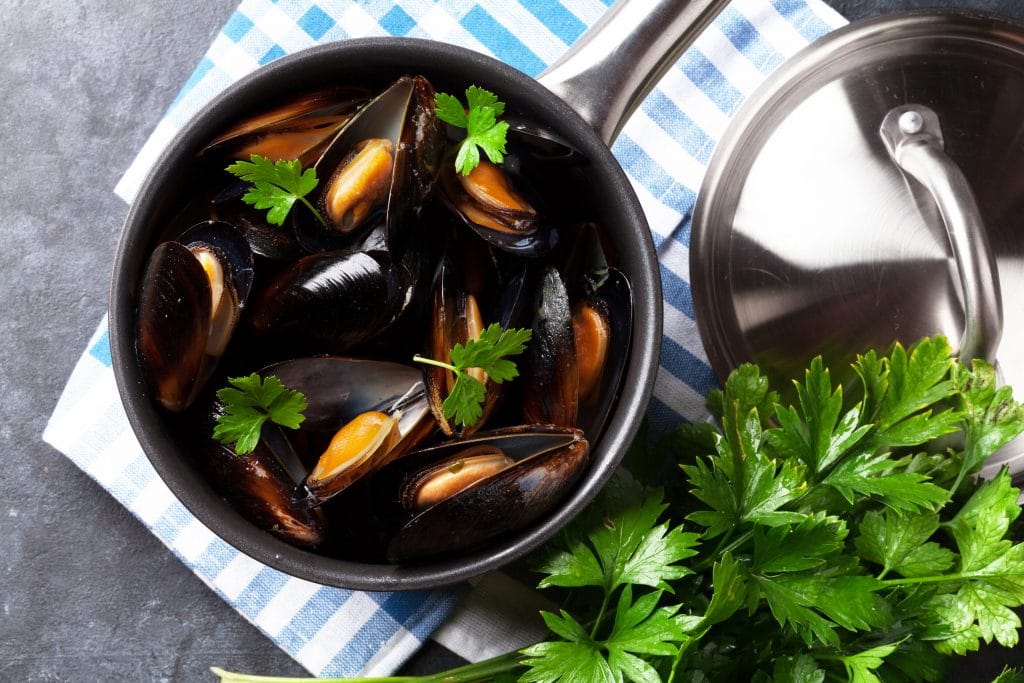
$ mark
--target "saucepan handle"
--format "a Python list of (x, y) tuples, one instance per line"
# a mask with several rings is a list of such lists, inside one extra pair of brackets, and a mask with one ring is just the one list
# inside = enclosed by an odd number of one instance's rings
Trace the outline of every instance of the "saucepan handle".
[(946, 153), (938, 117), (934, 111), (924, 105), (910, 104), (895, 108), (886, 115), (880, 129), (881, 136), (892, 159), (903, 172), (916, 180), (929, 192), (935, 203), (952, 247), (962, 291), (965, 324), (957, 355), (963, 363), (979, 357), (993, 362), (1001, 336), (1003, 319), (998, 272), (977, 203), (963, 172)]
[(611, 144), (628, 118), (665, 72), (727, 4), (730, 0), (621, 0), (576, 41), (567, 53), (537, 78), (542, 84), (569, 104), (595, 129), (606, 144)]

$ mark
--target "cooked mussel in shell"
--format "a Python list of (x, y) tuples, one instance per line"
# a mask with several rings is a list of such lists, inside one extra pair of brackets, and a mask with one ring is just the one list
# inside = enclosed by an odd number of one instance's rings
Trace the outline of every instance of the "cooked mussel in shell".
[(581, 431), (541, 425), (525, 425), (473, 435), (409, 454), (389, 467), (393, 471), (382, 476), (385, 482), (399, 472), (398, 497), (406, 518), (388, 544), (388, 560), (395, 562), (406, 562), (476, 546), (496, 536), (523, 528), (550, 510), (573, 485), (587, 463), (588, 445)]
[(468, 174), (462, 175), (449, 165), (441, 169), (440, 180), (443, 200), (455, 215), (487, 242), (502, 250), (525, 256), (540, 256), (550, 249), (548, 230), (541, 229), (538, 212), (535, 208), (514, 185), (507, 170), (482, 158), (479, 165)]
[(379, 249), (335, 251), (312, 254), (292, 263), (273, 278), (254, 303), (251, 324), (258, 335), (272, 340), (293, 353), (343, 353), (375, 339), (391, 326), (409, 307), (415, 305), (417, 294), (428, 276), (425, 263), (417, 252), (409, 249), (397, 262), (388, 251)]
[(175, 412), (183, 410), (195, 400), (225, 350), (237, 323), (253, 281), (252, 254), (245, 239), (229, 224), (215, 222), (196, 225), (175, 241), (162, 243), (154, 251), (145, 269), (139, 294), (137, 329), (137, 349), (143, 371), (157, 401), (167, 409)]
[(280, 106), (258, 113), (239, 122), (218, 136), (201, 150), (200, 155), (218, 154), (225, 158), (248, 160), (254, 154), (266, 157), (273, 161), (299, 159), (304, 166), (313, 163), (322, 153), (328, 141), (349, 121), (356, 110), (371, 98), (366, 89), (347, 86), (334, 86), (300, 96)]
[[(214, 487), (245, 517), (257, 526), (292, 544), (302, 547), (317, 547), (327, 538), (327, 524), (325, 514), (317, 509), (310, 509), (293, 501), (294, 482), (289, 476), (265, 440), (261, 440), (254, 451), (244, 456), (237, 455), (228, 447), (210, 440), (207, 448), (204, 467)], [(277, 429), (273, 426), (266, 429)]]
[(318, 506), (342, 492), (349, 486), (415, 446), (429, 433), (431, 427), (423, 383), (418, 369), (392, 362), (338, 357), (300, 358), (265, 368), (264, 374), (274, 374), (288, 387), (303, 393), (308, 405), (300, 432), (307, 449), (316, 448), (306, 459), (314, 464), (297, 480), (296, 501), (307, 506)]
[(397, 254), (404, 248), (409, 232), (416, 228), (412, 224), (433, 186), (444, 145), (444, 128), (434, 113), (434, 90), (425, 78), (404, 76), (363, 107), (329, 144), (315, 165), (321, 184), (316, 190), (313, 200), (325, 218), (328, 225), (322, 226), (305, 213), (295, 214), (294, 227), (299, 240), (311, 250), (334, 248), (348, 244), (346, 236), (368, 225), (383, 222), (386, 227), (386, 243)]
[[(525, 289), (526, 265), (502, 265), (501, 272), (495, 273), (498, 263), (481, 240), (458, 241), (453, 239), (449, 243), (438, 264), (432, 289), (430, 327), (426, 351), (427, 357), (445, 363), (451, 363), (451, 350), (457, 345), (465, 345), (468, 341), (478, 339), (488, 324), (497, 323), (505, 329), (515, 326)], [(442, 405), (455, 384), (455, 374), (446, 368), (426, 365), (424, 373), (431, 409), (441, 431), (447, 435), (466, 435), (483, 428), (495, 408), (501, 393), (501, 385), (490, 379), (481, 368), (469, 368), (466, 374), (485, 385), (485, 395), (479, 419), (472, 425), (457, 425), (444, 416)]]

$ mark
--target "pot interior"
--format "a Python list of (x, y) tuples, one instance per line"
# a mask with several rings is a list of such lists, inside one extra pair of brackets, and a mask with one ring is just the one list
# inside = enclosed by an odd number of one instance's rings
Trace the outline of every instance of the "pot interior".
[[(606, 147), (569, 107), (521, 73), (485, 56), (452, 46), (407, 39), (365, 39), (327, 45), (281, 59), (229, 88), (183, 130), (155, 165), (128, 215), (116, 260), (111, 295), (111, 347), (116, 378), (130, 422), (155, 468), (186, 507), (214, 532), (250, 556), (283, 571), (318, 583), (360, 589), (413, 589), (453, 583), (501, 566), (533, 549), (560, 528), (594, 496), (612, 472), (637, 430), (653, 385), (661, 339), (661, 299), (656, 260), (646, 221), (628, 182)], [(403, 74), (423, 74), (439, 92), (462, 93), (468, 85), (476, 84), (496, 92), (512, 112), (543, 122), (585, 156), (590, 190), (583, 196), (566, 196), (566, 201), (586, 202), (605, 229), (632, 284), (634, 319), (630, 354), (619, 396), (601, 440), (592, 446), (591, 463), (579, 483), (556, 510), (528, 528), (461, 555), (405, 566), (357, 562), (320, 555), (290, 546), (245, 521), (210, 486), (190, 460), (176, 422), (154, 404), (146, 389), (135, 353), (136, 300), (140, 275), (154, 246), (179, 232), (188, 220), (180, 215), (194, 189), (196, 153), (217, 134), (246, 114), (328, 84), (349, 83), (379, 91)]]

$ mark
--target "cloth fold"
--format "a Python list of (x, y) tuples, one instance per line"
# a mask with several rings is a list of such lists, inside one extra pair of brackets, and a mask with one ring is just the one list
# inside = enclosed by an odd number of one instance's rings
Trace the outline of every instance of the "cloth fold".
[[(320, 676), (385, 675), (395, 671), (449, 616), (469, 588), (402, 593), (367, 593), (325, 587), (282, 574), (238, 552), (200, 523), (176, 500), (151, 467), (129, 427), (115, 387), (104, 318), (78, 362), (43, 435), (131, 511), (207, 585), (312, 673)], [(661, 365), (648, 415), (655, 434), (682, 420), (704, 419), (703, 396), (715, 383), (698, 335), (689, 284), (690, 217), (698, 188), (716, 143), (739, 105), (782, 62), (812, 41), (846, 22), (819, 0), (734, 0), (667, 74), (629, 121), (612, 149), (641, 200), (657, 246), (665, 297), (665, 329)], [(116, 193), (130, 203), (155, 160), (179, 129), (216, 94), (240, 77), (277, 58), (313, 45), (349, 38), (386, 35), (418, 37), (454, 43), (494, 56), (535, 77), (606, 11), (610, 0), (364, 0), (244, 0), (233, 14), (116, 187)], [(523, 645), (524, 629), (486, 618), (488, 601), (498, 599), (494, 581), (484, 581), (474, 600), (441, 630), (440, 640), (469, 659)]]

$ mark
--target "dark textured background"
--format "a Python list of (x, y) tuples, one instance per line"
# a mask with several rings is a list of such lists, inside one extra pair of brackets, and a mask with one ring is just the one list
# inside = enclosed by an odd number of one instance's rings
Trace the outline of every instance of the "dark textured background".
[[(0, 32), (3, 57), (0, 67), (0, 274), (0, 601), (0, 681), (212, 680), (206, 669), (212, 664), (250, 672), (302, 675), (302, 669), (213, 594), (120, 505), (39, 437), (76, 360), (106, 308), (108, 271), (126, 208), (112, 188), (238, 2), (229, 0), (154, 3), (114, 0), (79, 3), (66, 0), (5, 0)], [(1024, 20), (1022, 0), (827, 0), (850, 20), (893, 10), (941, 6), (970, 7)], [(432, 667), (451, 658), (434, 645), (416, 659), (413, 668)], [(977, 677), (1000, 663), (988, 656), (969, 665)]]

